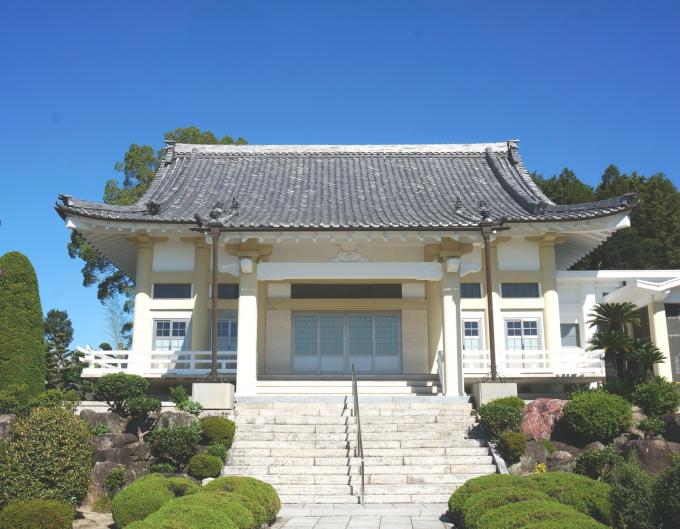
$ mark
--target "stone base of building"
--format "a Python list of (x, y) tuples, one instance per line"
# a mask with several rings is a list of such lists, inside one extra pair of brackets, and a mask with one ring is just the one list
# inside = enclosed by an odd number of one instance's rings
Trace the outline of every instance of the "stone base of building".
[(205, 410), (218, 409), (234, 409), (234, 385), (229, 383), (218, 383), (202, 382), (192, 384), (192, 399), (203, 406)]

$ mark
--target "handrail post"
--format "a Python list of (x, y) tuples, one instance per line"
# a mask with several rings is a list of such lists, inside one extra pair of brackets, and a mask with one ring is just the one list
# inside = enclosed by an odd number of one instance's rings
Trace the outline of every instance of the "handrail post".
[(354, 363), (352, 365), (352, 390), (353, 396), (354, 414), (356, 419), (357, 431), (357, 449), (358, 453), (357, 455), (360, 459), (360, 473), (361, 477), (360, 502), (363, 505), (365, 501), (365, 480), (364, 457), (362, 439), (360, 415), (359, 407), (357, 382)]

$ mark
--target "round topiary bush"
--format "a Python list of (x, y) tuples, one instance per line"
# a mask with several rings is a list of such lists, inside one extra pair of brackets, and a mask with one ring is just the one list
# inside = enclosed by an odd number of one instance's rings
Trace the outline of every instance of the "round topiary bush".
[(646, 415), (653, 417), (659, 417), (663, 415), (676, 412), (680, 404), (680, 394), (676, 388), (676, 385), (662, 377), (657, 376), (646, 382), (636, 385), (632, 394), (632, 401), (641, 408)]
[(192, 456), (187, 465), (187, 472), (190, 476), (200, 480), (208, 478), (215, 478), (219, 476), (221, 472), (223, 464), (221, 458), (207, 454), (198, 454), (193, 456)]
[(538, 490), (547, 494), (556, 501), (562, 504), (570, 506), (582, 513), (586, 514), (604, 524), (611, 525), (612, 519), (612, 513), (610, 495), (610, 486), (602, 481), (596, 481), (581, 475), (564, 472), (548, 472), (533, 476), (529, 478)]
[(525, 455), (527, 448), (527, 439), (524, 434), (515, 432), (503, 432), (500, 436), (498, 441), (497, 448), (506, 462), (510, 464), (518, 462), (521, 456)]
[(88, 424), (68, 410), (60, 408), (34, 408), (28, 416), (16, 419), (13, 424), (11, 436), (0, 451), (0, 507), (10, 502), (34, 499), (49, 499), (80, 502), (86, 496), (90, 472), (92, 465), (92, 434)]
[(35, 395), (44, 389), (46, 374), (46, 352), (44, 340), (44, 323), (40, 300), (36, 273), (29, 259), (19, 252), (8, 252), (0, 257), (0, 388), (5, 388), (11, 385), (25, 385), (30, 395)]
[(560, 424), (570, 436), (575, 443), (583, 445), (596, 441), (607, 443), (628, 429), (632, 421), (632, 414), (630, 404), (620, 396), (614, 395), (603, 390), (594, 390), (581, 392), (573, 395), (571, 400), (565, 405), (563, 415), (560, 420)]
[(149, 433), (146, 438), (150, 445), (151, 452), (160, 462), (171, 463), (179, 470), (183, 469), (189, 458), (196, 453), (201, 437), (201, 432), (199, 426), (194, 424), (190, 426), (181, 426), (162, 428), (156, 428)]
[(160, 474), (152, 474), (135, 480), (127, 487), (123, 489), (113, 498), (111, 510), (114, 521), (119, 529), (123, 528), (132, 522), (142, 520), (159, 509), (166, 503), (177, 497), (193, 494), (199, 490), (199, 485), (190, 479), (178, 477), (167, 478)]
[(680, 510), (680, 456), (676, 455), (671, 464), (659, 477), (655, 485), (656, 504), (655, 507), (655, 518), (658, 525), (664, 529), (669, 528), (677, 528)]
[(461, 526), (465, 529), (485, 529), (477, 524), (479, 520), (486, 512), (507, 504), (523, 501), (536, 500), (549, 501), (552, 499), (546, 494), (536, 490), (522, 488), (504, 487), (499, 488), (495, 488), (474, 494), (467, 500), (464, 507), (463, 518)]
[(228, 449), (231, 447), (235, 433), (235, 423), (227, 418), (218, 416), (200, 418), (200, 425), (206, 444), (221, 443)]
[(71, 529), (75, 512), (73, 507), (70, 503), (54, 500), (30, 500), (22, 502), (12, 503), (0, 512), (0, 529)]
[(532, 524), (543, 523), (550, 521), (557, 522), (560, 529), (606, 529), (606, 526), (566, 505), (553, 501), (530, 500), (521, 502), (511, 503), (488, 511), (478, 520), (478, 527), (486, 529), (524, 529)]
[(505, 397), (493, 400), (479, 408), (479, 414), (482, 425), (487, 428), (492, 438), (497, 439), (503, 432), (518, 432), (520, 428), (522, 419), (522, 415), (525, 404), (523, 400), (517, 397)]
[(465, 505), (469, 498), (475, 494), (491, 489), (510, 487), (517, 489), (536, 489), (534, 483), (523, 477), (505, 474), (492, 474), (474, 478), (467, 481), (452, 494), (448, 502), (449, 511), (455, 523), (459, 525), (463, 523), (463, 513), (465, 509)]
[(601, 449), (596, 449), (585, 451), (578, 455), (574, 471), (576, 473), (585, 476), (594, 480), (607, 478), (615, 467), (624, 461), (623, 457), (617, 452), (613, 446), (607, 446)]
[(281, 507), (280, 499), (275, 489), (270, 485), (254, 478), (239, 476), (227, 476), (215, 480), (207, 484), (202, 490), (208, 492), (213, 491), (232, 492), (250, 499), (264, 507), (263, 515), (264, 519), (257, 519), (258, 515), (254, 513), (258, 524), (271, 524), (276, 519), (276, 515)]

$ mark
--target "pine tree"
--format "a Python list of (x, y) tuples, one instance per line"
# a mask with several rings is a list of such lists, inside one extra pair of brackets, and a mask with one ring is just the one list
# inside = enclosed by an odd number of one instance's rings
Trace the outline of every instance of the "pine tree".
[(48, 387), (61, 389), (66, 388), (68, 384), (78, 382), (83, 366), (81, 364), (82, 354), (69, 349), (74, 333), (72, 324), (66, 311), (52, 309), (48, 312), (44, 322), (45, 330), (45, 336), (47, 376)]

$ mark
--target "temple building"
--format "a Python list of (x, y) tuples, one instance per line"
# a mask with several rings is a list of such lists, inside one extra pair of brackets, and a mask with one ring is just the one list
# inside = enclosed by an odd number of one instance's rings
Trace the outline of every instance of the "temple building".
[[(680, 271), (569, 271), (570, 267), (618, 230), (628, 227), (634, 196), (574, 205), (556, 205), (536, 187), (523, 163), (516, 141), (484, 144), (436, 145), (196, 145), (168, 143), (155, 181), (137, 204), (122, 207), (61, 196), (57, 209), (69, 229), (77, 230), (89, 243), (136, 282), (133, 342), (130, 351), (87, 351), (89, 366), (82, 375), (91, 378), (121, 370), (142, 375), (158, 384), (202, 378), (209, 371), (211, 340), (217, 340), (219, 374), (236, 382), (236, 395), (346, 394), (353, 365), (368, 393), (466, 395), (472, 384), (490, 376), (490, 339), (494, 339), (498, 375), (518, 383), (521, 393), (563, 392), (570, 385), (597, 382), (605, 378), (602, 353), (586, 349), (594, 330), (586, 323), (594, 304), (607, 301), (631, 301), (640, 307), (642, 326), (634, 332), (655, 342), (667, 358), (657, 372), (669, 379), (680, 380)], [(217, 285), (211, 284), (213, 241), (217, 243)], [(201, 226), (211, 226), (220, 232), (213, 238)]]

